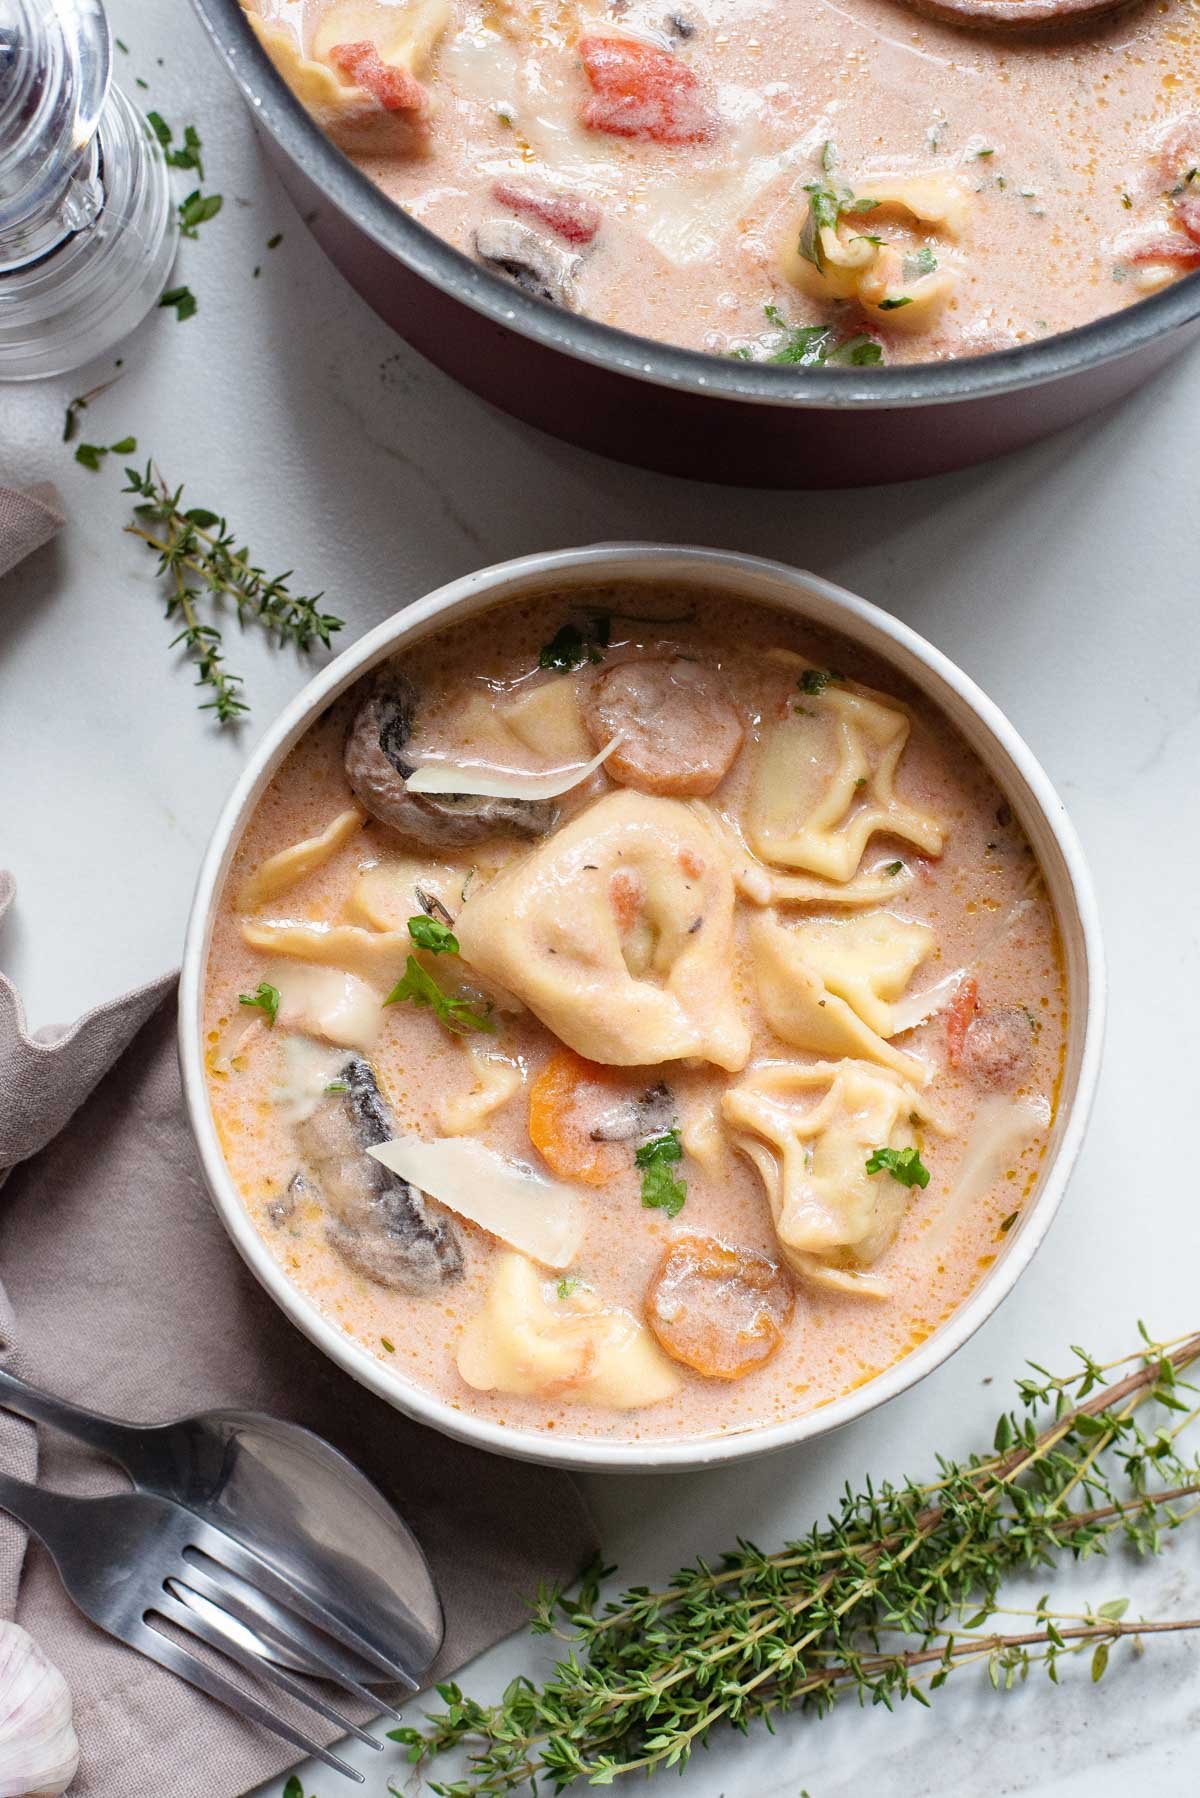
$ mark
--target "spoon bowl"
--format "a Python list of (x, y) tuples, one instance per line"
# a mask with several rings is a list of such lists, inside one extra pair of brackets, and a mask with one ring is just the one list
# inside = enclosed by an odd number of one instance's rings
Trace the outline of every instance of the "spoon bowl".
[(905, 0), (914, 9), (943, 23), (976, 30), (1021, 34), (1047, 34), (1051, 32), (1081, 30), (1140, 4), (1144, 0)]

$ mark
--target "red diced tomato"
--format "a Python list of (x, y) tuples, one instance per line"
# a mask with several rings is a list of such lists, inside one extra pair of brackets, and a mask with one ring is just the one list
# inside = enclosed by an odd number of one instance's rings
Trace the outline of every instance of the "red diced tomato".
[(407, 70), (384, 62), (376, 46), (368, 40), (337, 44), (329, 50), (329, 60), (338, 71), (371, 94), (383, 109), (389, 112), (426, 112), (428, 103), (426, 90)]
[(1200, 240), (1180, 233), (1165, 232), (1143, 241), (1127, 253), (1127, 260), (1137, 266), (1167, 264), (1183, 268), (1200, 266)]
[(582, 246), (593, 241), (601, 221), (601, 212), (596, 204), (585, 198), (557, 193), (515, 180), (502, 179), (495, 183), (492, 191), (495, 199), (515, 212), (526, 214), (536, 219), (569, 243)]
[(1174, 208), (1176, 217), (1182, 229), (1196, 245), (1200, 247), (1200, 194), (1195, 196), (1189, 195), (1176, 200)]
[(946, 1040), (948, 1057), (951, 1067), (958, 1067), (962, 1060), (964, 1045), (968, 1028), (979, 1012), (978, 985), (974, 978), (968, 978), (959, 987), (946, 1016)]
[(702, 142), (715, 135), (716, 117), (704, 96), (698, 75), (674, 55), (648, 43), (606, 36), (588, 36), (580, 40), (579, 50), (593, 97), (583, 106), (582, 121), (586, 127), (618, 136), (669, 144)]

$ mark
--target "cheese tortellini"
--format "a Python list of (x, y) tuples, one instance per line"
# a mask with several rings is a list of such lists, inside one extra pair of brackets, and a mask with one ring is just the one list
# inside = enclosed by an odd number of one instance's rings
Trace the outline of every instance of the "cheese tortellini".
[(475, 1389), (524, 1396), (551, 1396), (623, 1410), (643, 1408), (673, 1396), (682, 1382), (645, 1327), (624, 1308), (606, 1306), (590, 1288), (577, 1284), (562, 1296), (547, 1297), (540, 1274), (531, 1261), (518, 1253), (506, 1253), (498, 1261), (483, 1308), (467, 1325), (458, 1344), (457, 1364), (462, 1380)]
[(922, 1063), (892, 1047), (886, 1039), (898, 1031), (892, 1004), (902, 996), (917, 966), (933, 951), (934, 935), (927, 925), (902, 920), (882, 911), (843, 919), (806, 921), (789, 928), (769, 912), (750, 920), (749, 929), (760, 1003), (770, 1027), (787, 1043), (825, 1056), (846, 1055), (879, 1062), (922, 1084), (930, 1076)]
[(893, 1241), (910, 1195), (908, 1189), (885, 1171), (869, 1174), (866, 1166), (875, 1149), (916, 1147), (915, 1120), (929, 1118), (918, 1092), (895, 1073), (853, 1059), (835, 1063), (767, 1064), (752, 1070), (723, 1096), (723, 1113), (737, 1146), (755, 1166), (763, 1181), (782, 1252), (795, 1272), (813, 1283), (839, 1291), (871, 1297), (888, 1297), (886, 1283), (864, 1272)]
[(734, 888), (726, 858), (702, 821), (681, 802), (623, 790), (602, 798), (467, 899), (454, 927), (466, 962), (515, 993), (563, 1043), (591, 1061), (620, 1066), (648, 1065), (695, 1056), (735, 1072), (749, 1059), (750, 1035), (732, 990)]
[(931, 857), (941, 855), (946, 829), (932, 813), (902, 801), (895, 792), (896, 772), (911, 728), (906, 712), (863, 689), (832, 679), (816, 693), (806, 690), (764, 726), (746, 820), (748, 844), (764, 861), (809, 872), (840, 883), (854, 878), (869, 840), (878, 832), (901, 838)]
[[(952, 176), (927, 176), (871, 178), (842, 193), (819, 185), (809, 186), (807, 212), (799, 228), (793, 223), (779, 264), (784, 278), (818, 300), (854, 300), (881, 324), (911, 333), (929, 328), (954, 292), (958, 274), (924, 237), (926, 232), (954, 239), (965, 224), (969, 203), (966, 191)], [(922, 234), (909, 241), (886, 238), (874, 228), (878, 220), (899, 215)]]
[(429, 112), (429, 99), (416, 77), (423, 73), (450, 20), (450, 0), (409, 0), (407, 5), (382, 4), (380, 0), (346, 0), (321, 13), (307, 52), (295, 30), (264, 18), (247, 5), (248, 21), (281, 77), (319, 126), (346, 150), (364, 154), (409, 153), (416, 146), (412, 126)]

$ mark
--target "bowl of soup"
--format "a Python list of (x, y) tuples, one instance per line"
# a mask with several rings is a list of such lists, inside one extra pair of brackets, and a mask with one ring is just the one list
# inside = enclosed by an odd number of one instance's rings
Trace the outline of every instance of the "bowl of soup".
[(817, 486), (905, 478), (978, 460), (1060, 427), (1136, 386), (1200, 327), (1200, 25), (1190, 0), (1138, 6), (1065, 35), (961, 30), (897, 0), (848, 0), (840, 7), (781, 8), (777, 0), (698, 0), (674, 11), (645, 1), (555, 6), (463, 0), (245, 0), (197, 0), (252, 106), (267, 148), (317, 239), (374, 307), (424, 353), (500, 405), (558, 434), (626, 458), (709, 479)]
[(1095, 905), (1077, 840), (1046, 777), (1007, 720), (961, 672), (902, 623), (817, 577), (749, 556), (665, 546), (608, 545), (523, 558), (456, 581), (380, 625), (309, 684), (262, 740), (224, 811), (201, 871), (184, 957), (179, 1035), (186, 1096), (207, 1182), (232, 1240), (277, 1303), (337, 1364), (403, 1412), (501, 1453), (585, 1468), (688, 1467), (756, 1454), (824, 1433), (908, 1387), (953, 1353), (1010, 1290), (1049, 1227), (1079, 1145), (1098, 1070), (1104, 985)]

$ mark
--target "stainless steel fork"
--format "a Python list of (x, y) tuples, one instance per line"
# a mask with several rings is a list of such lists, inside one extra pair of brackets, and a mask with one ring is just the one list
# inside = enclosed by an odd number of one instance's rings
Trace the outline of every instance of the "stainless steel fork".
[(24, 1524), (47, 1548), (73, 1601), (94, 1623), (220, 1703), (361, 1784), (363, 1775), (161, 1628), (163, 1623), (212, 1649), (268, 1686), (274, 1685), (336, 1726), (376, 1749), (384, 1745), (339, 1712), (305, 1680), (240, 1645), (228, 1623), (242, 1623), (319, 1668), (328, 1680), (378, 1710), (395, 1712), (349, 1673), (335, 1643), (387, 1677), (412, 1686), (409, 1675), (345, 1622), (291, 1584), (243, 1544), (171, 1500), (136, 1490), (91, 1499), (53, 1492), (0, 1474), (0, 1507)]

